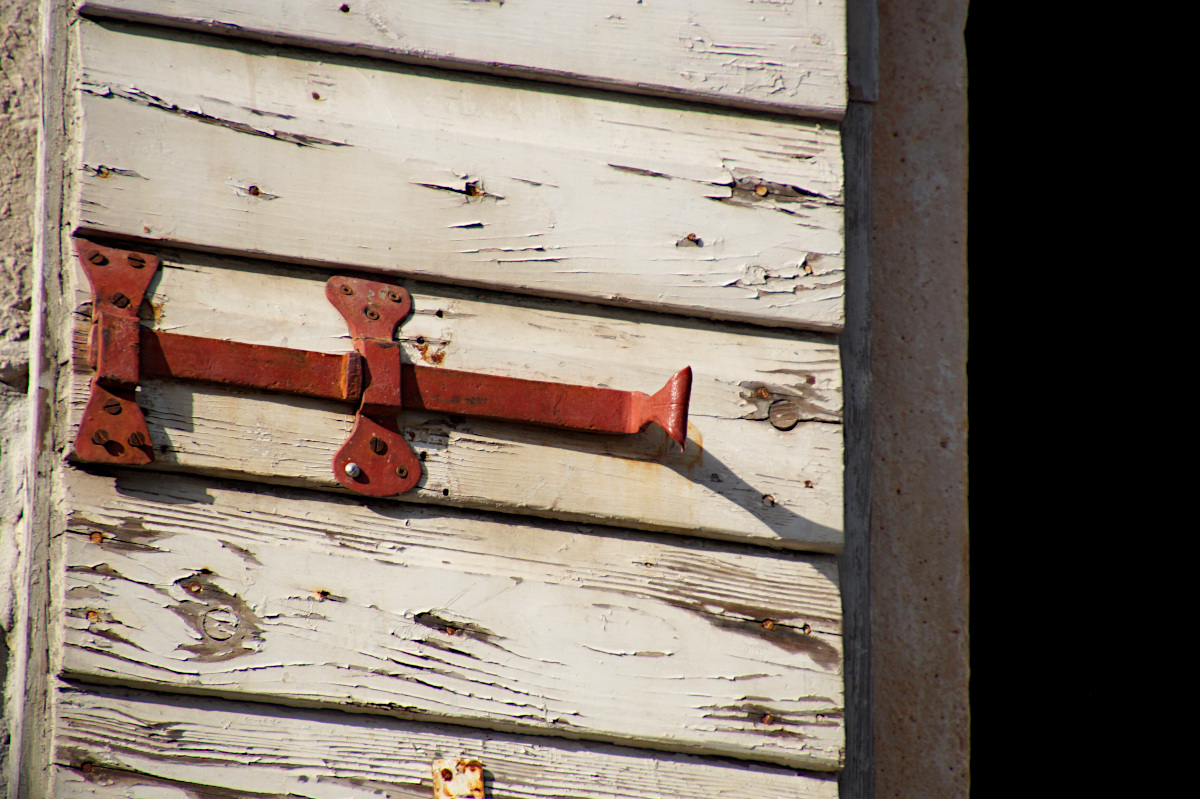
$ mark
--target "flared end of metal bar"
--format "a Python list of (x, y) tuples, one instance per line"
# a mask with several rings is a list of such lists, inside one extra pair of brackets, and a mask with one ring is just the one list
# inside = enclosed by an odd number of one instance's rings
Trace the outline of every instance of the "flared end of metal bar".
[(692, 371), (690, 366), (679, 371), (667, 382), (665, 386), (653, 395), (647, 398), (646, 420), (658, 424), (683, 450), (686, 445), (689, 407), (692, 378)]

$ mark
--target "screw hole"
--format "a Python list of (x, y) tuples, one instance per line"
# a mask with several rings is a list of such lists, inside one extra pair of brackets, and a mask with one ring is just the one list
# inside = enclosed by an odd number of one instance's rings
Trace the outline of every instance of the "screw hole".
[(424, 345), (425, 343), (425, 338), (422, 336), (418, 336), (416, 340), (417, 344), (420, 345)]
[(442, 490), (443, 497), (444, 496), (449, 496), (450, 492), (448, 488), (446, 488)]
[(351, 7), (347, 4), (341, 4), (338, 10), (344, 13), (349, 13)]
[(423, 462), (427, 460), (428, 454), (427, 452), (421, 452), (419, 456), (420, 460)]
[(311, 94), (313, 100), (320, 100), (322, 96), (318, 93), (320, 92), (313, 91)]
[(341, 293), (344, 295), (350, 296), (354, 294), (354, 290), (350, 285), (346, 284), (342, 284), (340, 288)]
[(443, 318), (444, 314), (443, 310), (439, 309), (438, 311), (437, 309), (436, 314), (435, 314), (437, 318)]

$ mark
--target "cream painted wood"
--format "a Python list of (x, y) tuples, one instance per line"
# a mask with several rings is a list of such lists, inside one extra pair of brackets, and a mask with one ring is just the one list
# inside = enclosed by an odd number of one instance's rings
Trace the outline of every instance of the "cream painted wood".
[(72, 474), (63, 607), (64, 667), (67, 676), (266, 701), (337, 706), (410, 717), (747, 758), (821, 770), (841, 767), (842, 723), (840, 608), (835, 559), (583, 527), (540, 525), (412, 505), (370, 504), (298, 492), (259, 492), (188, 478), (129, 471), (118, 478)]
[(491, 796), (511, 799), (706, 799), (751, 795), (780, 799), (837, 799), (837, 782), (828, 775), (799, 773), (787, 768), (763, 764), (743, 764), (613, 746), (329, 712), (236, 704), (193, 697), (181, 698), (112, 690), (97, 694), (69, 691), (59, 694), (57, 796), (62, 798), (152, 796), (162, 799), (193, 799), (222, 790), (221, 796), (309, 797), (313, 799), (428, 799), (430, 792), (429, 762), (438, 757), (463, 755), (483, 760)]
[(753, 106), (833, 117), (844, 114), (846, 99), (846, 28), (844, 3), (833, 0), (760, 0), (756, 2), (604, 0), (583, 3), (554, 0), (495, 0), (491, 2), (446, 2), (442, 0), (406, 0), (402, 3), (362, 0), (345, 4), (313, 0), (246, 0), (218, 5), (204, 0), (86, 0), (85, 13), (110, 15), (319, 48), (484, 72), (507, 72), (552, 81), (604, 86), (627, 91), (680, 96), (732, 106)]
[(571, 89), (519, 83), (339, 58), (315, 60), (245, 42), (223, 47), (191, 34), (144, 36), (84, 21), (82, 28), (84, 134), (77, 224), (85, 229), (299, 262), (362, 268), (434, 280), (776, 326), (837, 331), (843, 323), (842, 162), (837, 125)]
[[(748, 327), (410, 282), (415, 311), (399, 330), (410, 362), (444, 368), (652, 393), (680, 368), (690, 365), (694, 372), (688, 446), (682, 453), (657, 426), (631, 436), (595, 435), (415, 412), (400, 414), (415, 450), (426, 455), (424, 481), (403, 499), (836, 552), (842, 543), (841, 384), (836, 344), (823, 335), (778, 331), (769, 336)], [(347, 404), (189, 384), (147, 380), (139, 397), (158, 449), (153, 468), (191, 471), (341, 491), (331, 472), (332, 457), (348, 436), (354, 409)], [(324, 296), (325, 271), (168, 250), (145, 311), (147, 324), (174, 333), (331, 352), (352, 350), (344, 320)], [(92, 374), (83, 350), (91, 292), (84, 276), (76, 273), (74, 296), (80, 322), (72, 387), (72, 437), (87, 400)], [(767, 418), (767, 410), (778, 402), (805, 419), (790, 430), (777, 430)]]

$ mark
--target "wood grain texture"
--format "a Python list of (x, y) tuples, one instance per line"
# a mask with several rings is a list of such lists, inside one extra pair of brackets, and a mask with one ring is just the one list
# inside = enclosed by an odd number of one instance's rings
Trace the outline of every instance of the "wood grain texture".
[(535, 524), (414, 505), (370, 504), (304, 492), (244, 490), (248, 487), (131, 471), (114, 478), (72, 473), (63, 606), (64, 672), (89, 679), (300, 705), (328, 705), (410, 717), (743, 758), (821, 770), (840, 768), (842, 746), (840, 602), (834, 558), (585, 527)]
[(836, 799), (838, 783), (828, 776), (763, 764), (743, 764), (601, 744), (407, 722), (400, 720), (195, 698), (165, 697), (115, 688), (95, 691), (64, 690), (58, 703), (57, 796), (61, 798), (153, 796), (163, 799), (297, 797), (308, 799), (428, 799), (430, 794), (429, 762), (438, 757), (463, 755), (483, 760), (488, 796), (515, 799), (709, 799), (745, 795), (750, 785), (754, 795), (776, 799)]
[[(629, 436), (577, 433), (421, 412), (402, 412), (401, 425), (425, 460), (426, 476), (415, 491), (398, 498), (763, 543), (836, 552), (842, 541), (841, 377), (837, 346), (826, 336), (700, 321), (408, 281), (416, 311), (398, 328), (407, 360), (427, 366), (652, 393), (683, 365), (694, 368), (689, 439), (682, 453), (657, 426)], [(354, 408), (347, 404), (191, 384), (146, 380), (139, 398), (157, 446), (155, 469), (184, 470), (341, 491), (331, 472), (332, 457), (349, 433)], [(161, 252), (165, 264), (143, 309), (145, 324), (174, 333), (329, 352), (352, 349), (344, 320), (324, 296), (325, 271), (168, 250)], [(70, 392), (72, 435), (84, 410), (93, 373), (78, 345)], [(76, 342), (85, 342), (91, 293), (85, 278), (76, 274), (74, 297), (80, 322)], [(769, 410), (784, 405), (804, 420), (786, 431), (772, 426)]]
[(298, 262), (352, 267), (520, 292), (776, 326), (838, 331), (843, 323), (842, 162), (837, 125), (449, 73), (329, 56), (319, 61), (252, 43), (134, 29), (83, 21), (82, 32), (84, 136), (77, 224), (84, 229)]
[(847, 68), (845, 3), (828, 0), (738, 3), (707, 0), (662, 3), (622, 0), (576, 3), (542, 0), (514, 2), (451, 2), (424, 0), (389, 3), (366, 0), (347, 4), (348, 12), (339, 12), (340, 4), (313, 0), (250, 0), (218, 6), (203, 0), (89, 0), (82, 4), (85, 14), (106, 15), (317, 48), (476, 71), (515, 74), (547, 80), (687, 98), (733, 106), (756, 107), (837, 118), (845, 111)]

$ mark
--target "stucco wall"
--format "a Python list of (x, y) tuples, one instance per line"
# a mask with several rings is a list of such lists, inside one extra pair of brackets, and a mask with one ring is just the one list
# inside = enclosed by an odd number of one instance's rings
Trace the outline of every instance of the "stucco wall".
[(965, 46), (966, 0), (880, 0), (879, 5), (879, 86), (872, 127), (871, 358), (872, 455), (871, 512), (872, 701), (875, 796), (939, 799), (969, 795), (967, 441), (966, 386), (967, 307), (966, 214), (967, 123)]
[(9, 653), (17, 608), (14, 600), (22, 582), (18, 578), (18, 553), (20, 526), (23, 518), (22, 491), (24, 480), (27, 405), (25, 397), (29, 357), (29, 324), (31, 260), (33, 254), (40, 69), (39, 32), (39, 4), (34, 0), (13, 0), (0, 3), (0, 713), (4, 722), (0, 727), (0, 785), (6, 785), (10, 751), (11, 722), (15, 717), (13, 702), (22, 700), (23, 689), (9, 673)]

